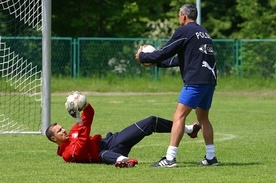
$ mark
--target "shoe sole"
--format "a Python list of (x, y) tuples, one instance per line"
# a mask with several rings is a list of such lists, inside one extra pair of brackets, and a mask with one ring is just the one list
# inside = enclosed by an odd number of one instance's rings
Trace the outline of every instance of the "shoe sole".
[(177, 164), (173, 164), (173, 165), (159, 166), (152, 166), (150, 167), (157, 168), (171, 168), (178, 167), (178, 165)]
[(201, 128), (200, 125), (198, 125), (199, 123), (198, 122), (194, 122), (194, 123), (191, 124), (193, 125), (197, 125), (199, 126), (197, 130), (196, 128), (196, 131), (187, 135), (191, 136), (189, 137), (192, 138), (197, 138), (197, 135)]
[(171, 168), (178, 167), (178, 165), (176, 164), (174, 164), (169, 166), (163, 167), (166, 168)]
[(116, 168), (129, 168), (136, 167), (138, 163), (138, 161), (134, 159), (131, 159), (125, 162), (117, 162), (115, 165)]
[(130, 164), (123, 163), (115, 165), (116, 168), (132, 168), (137, 166), (137, 164)]

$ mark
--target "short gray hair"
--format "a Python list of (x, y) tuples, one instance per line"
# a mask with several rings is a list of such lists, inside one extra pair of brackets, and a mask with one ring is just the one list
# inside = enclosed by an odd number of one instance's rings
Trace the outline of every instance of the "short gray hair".
[(198, 13), (197, 10), (196, 6), (192, 4), (185, 4), (180, 8), (180, 12), (183, 16), (183, 14), (186, 14), (189, 19), (196, 20), (197, 18)]

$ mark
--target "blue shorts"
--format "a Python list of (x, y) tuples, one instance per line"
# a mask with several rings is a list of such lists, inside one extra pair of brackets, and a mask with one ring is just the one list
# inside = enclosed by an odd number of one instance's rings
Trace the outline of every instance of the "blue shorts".
[(202, 108), (204, 110), (209, 110), (211, 107), (211, 105), (215, 88), (215, 85), (188, 85), (183, 87), (179, 97), (178, 102), (179, 103), (183, 104), (190, 107), (194, 109), (198, 107)]

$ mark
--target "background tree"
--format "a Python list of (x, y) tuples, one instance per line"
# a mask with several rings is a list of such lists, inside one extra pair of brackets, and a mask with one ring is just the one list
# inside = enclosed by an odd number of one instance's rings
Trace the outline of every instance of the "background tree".
[(276, 38), (276, 28), (275, 30), (276, 24), (276, 1), (274, 0), (237, 0), (236, 13), (237, 11), (239, 18), (240, 16), (241, 21), (237, 22), (238, 24), (238, 30), (235, 30), (232, 34), (233, 37), (237, 39), (245, 39), (243, 38), (255, 39)]
[[(180, 6), (183, 4), (183, 0), (161, 0), (157, 1), (149, 0), (147, 2), (140, 0), (131, 0), (127, 1), (123, 0), (95, 0), (91, 1), (87, 0), (61, 0), (59, 1), (53, 1), (53, 9), (52, 22), (53, 36), (84, 37), (149, 37), (151, 32), (155, 30), (154, 22), (161, 25), (163, 21), (165, 26), (170, 26), (173, 31), (178, 25), (177, 14)], [(213, 38), (231, 38), (235, 39), (248, 38), (275, 38), (276, 0), (224, 0), (223, 2), (219, 0), (201, 0), (201, 23), (209, 32)], [(186, 0), (185, 3), (196, 3), (196, 0)], [(171, 36), (171, 32), (168, 31), (167, 39)]]
[(140, 37), (146, 28), (146, 23), (150, 20), (156, 20), (157, 18), (161, 18), (165, 16), (164, 12), (171, 10), (169, 6), (166, 2), (167, 0), (152, 1), (152, 0), (145, 2), (141, 0), (135, 1), (115, 0), (96, 0), (92, 1), (86, 0), (63, 0), (61, 1), (53, 1), (53, 31), (54, 35), (76, 37), (84, 36), (95, 37)]
[(202, 3), (202, 13), (201, 11), (202, 19), (202, 24), (209, 32), (212, 38), (229, 38), (229, 35), (231, 35), (233, 31), (233, 30), (237, 29), (236, 22), (240, 20), (235, 17), (236, 14), (235, 11), (232, 10), (235, 9), (235, 1), (231, 0), (224, 0), (222, 4), (221, 1), (216, 0), (214, 1), (209, 1), (203, 0)]

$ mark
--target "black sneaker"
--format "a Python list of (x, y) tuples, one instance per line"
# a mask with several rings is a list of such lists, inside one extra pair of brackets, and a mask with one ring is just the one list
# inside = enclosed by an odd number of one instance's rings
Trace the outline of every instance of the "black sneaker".
[(201, 161), (197, 163), (197, 165), (204, 166), (218, 166), (219, 164), (219, 162), (218, 162), (216, 157), (212, 158), (214, 159), (209, 160), (205, 157), (207, 156), (204, 156), (204, 159)]
[(158, 162), (152, 164), (150, 167), (163, 167), (168, 168), (177, 167), (176, 159), (175, 158), (171, 161), (167, 160), (166, 157), (167, 156), (163, 156)]
[(200, 123), (199, 122), (195, 122), (191, 124), (193, 125), (193, 131), (191, 133), (187, 133), (188, 136), (189, 134), (190, 138), (196, 138), (197, 136), (197, 134), (201, 128)]

